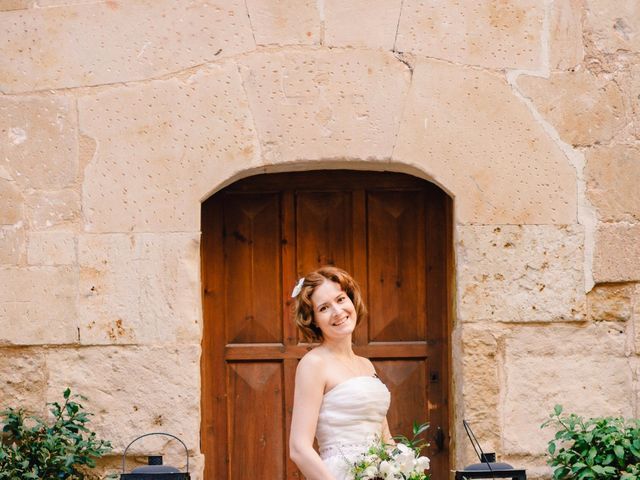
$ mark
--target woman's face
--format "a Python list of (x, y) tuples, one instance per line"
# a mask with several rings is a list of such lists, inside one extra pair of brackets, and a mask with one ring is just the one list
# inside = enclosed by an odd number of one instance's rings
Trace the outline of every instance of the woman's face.
[(311, 297), (314, 310), (314, 321), (321, 330), (323, 334), (324, 339), (329, 339), (338, 338), (351, 335), (356, 325), (357, 316), (354, 305), (348, 295), (344, 292), (339, 284), (329, 280), (325, 280), (322, 284), (316, 287)]

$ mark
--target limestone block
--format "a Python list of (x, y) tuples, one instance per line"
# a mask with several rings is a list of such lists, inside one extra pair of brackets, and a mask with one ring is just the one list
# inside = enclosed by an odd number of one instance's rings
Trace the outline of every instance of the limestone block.
[(76, 314), (76, 298), (78, 286), (78, 272), (74, 268), (66, 267), (10, 267), (0, 268), (0, 339), (0, 343), (23, 345), (62, 344), (75, 343), (77, 339)]
[[(636, 285), (635, 292), (633, 298), (633, 314), (632, 318), (633, 322), (633, 336), (632, 340), (633, 346), (633, 350), (636, 355), (640, 355), (640, 285)], [(637, 368), (636, 372), (637, 376), (637, 385), (640, 385), (640, 362), (636, 364)], [(638, 400), (640, 400), (640, 387), (637, 391)]]
[[(75, 102), (70, 96), (35, 96), (15, 97), (5, 96), (0, 98), (0, 132), (4, 136), (0, 141), (0, 157), (4, 160), (3, 169), (4, 173), (3, 177), (13, 180), (19, 188), (50, 189), (63, 188), (75, 181), (78, 171), (77, 132)], [(0, 29), (0, 36), (4, 34), (6, 29)], [(0, 53), (0, 65), (4, 60)], [(1, 19), (6, 14), (0, 14)]]
[(257, 45), (273, 45), (320, 44), (320, 27), (321, 23), (317, 3), (311, 0), (300, 1), (292, 0), (286, 0), (275, 2), (267, 0), (246, 0), (246, 5)]
[(401, 113), (402, 101), (409, 85), (410, 75), (408, 68), (391, 54), (377, 51), (331, 50), (312, 50), (289, 49), (285, 51), (256, 53), (241, 59), (243, 79), (262, 146), (263, 159), (268, 163), (288, 162), (301, 159), (320, 159), (353, 158), (373, 160), (390, 158)]
[(400, 16), (402, 0), (357, 0), (346, 2), (339, 0), (326, 0), (324, 4), (325, 22), (325, 44), (329, 46), (346, 47), (356, 47), (373, 48), (385, 50), (393, 50)]
[(44, 414), (45, 400), (46, 378), (44, 355), (41, 351), (31, 348), (0, 348), (0, 410), (10, 407), (15, 408), (23, 408), (33, 414)]
[(215, 186), (241, 169), (259, 164), (259, 146), (238, 71), (234, 63), (206, 67), (188, 78), (156, 81), (141, 85), (118, 87), (83, 97), (79, 101), (80, 124), (83, 133), (96, 141), (96, 152), (85, 169), (83, 189), (83, 212), (86, 230), (93, 232), (168, 231), (199, 231), (200, 203)]
[(618, 223), (599, 224), (596, 232), (593, 267), (594, 282), (598, 283), (605, 282), (615, 282), (636, 281), (640, 280), (640, 224)]
[(13, 225), (19, 222), (23, 217), (23, 206), (24, 200), (22, 194), (14, 182), (0, 178), (0, 200), (2, 207), (0, 210), (0, 225)]
[(31, 265), (71, 265), (76, 263), (76, 236), (74, 232), (64, 231), (35, 231), (29, 233), (28, 240), (28, 263)]
[(168, 0), (157, 0), (152, 2), (134, 1), (107, 1), (1, 13), (0, 23), (6, 26), (0, 33), (0, 90), (6, 93), (107, 84), (154, 78), (212, 61), (221, 56), (233, 55), (254, 49), (255, 45), (243, 0), (206, 2), (201, 0), (187, 3)]
[(615, 53), (619, 50), (624, 50), (636, 52), (640, 51), (640, 10), (635, 0), (626, 0), (618, 2), (612, 2), (608, 0), (585, 0), (585, 31), (597, 49), (604, 53)]
[(80, 192), (74, 189), (63, 189), (65, 190), (47, 191), (34, 191), (27, 194), (25, 199), (25, 203), (29, 225), (32, 230), (40, 230), (62, 228), (68, 229), (79, 222), (81, 217)]
[(584, 55), (584, 50), (582, 33), (583, 0), (556, 0), (551, 4), (550, 21), (550, 35), (549, 44), (550, 66), (550, 70), (566, 70), (576, 66), (582, 62)]
[(420, 0), (404, 0), (398, 31), (396, 46), (396, 50), (447, 60), (452, 62), (498, 69), (536, 69), (540, 67), (542, 51), (542, 32), (545, 13), (544, 2), (533, 0), (504, 1), (478, 0), (471, 2), (436, 2)]
[(520, 76), (517, 82), (520, 90), (530, 98), (542, 116), (550, 122), (564, 141), (572, 145), (588, 145), (605, 142), (614, 137), (628, 122), (625, 110), (623, 97), (617, 85), (603, 76), (597, 77), (585, 69), (572, 72), (560, 72), (552, 73), (549, 79), (529, 76)]
[(18, 222), (17, 224), (8, 226), (0, 226), (0, 264), (8, 265), (9, 264), (13, 264), (17, 265), (23, 263), (26, 257), (26, 252), (25, 231), (22, 222)]
[(393, 159), (417, 167), (425, 172), (455, 197), (455, 214), (457, 223), (505, 224), (570, 224), (576, 222), (576, 186), (575, 171), (563, 154), (533, 117), (525, 105), (515, 97), (510, 87), (502, 77), (489, 73), (436, 61), (419, 61), (414, 68), (412, 83), (406, 102)]
[(149, 234), (132, 235), (122, 234), (80, 235), (78, 250), (80, 269), (79, 324), (80, 343), (85, 344), (110, 344), (127, 343), (150, 344), (197, 342), (200, 338), (199, 234), (177, 234)]
[(503, 445), (501, 451), (512, 454), (542, 454), (549, 439), (554, 437), (552, 428), (541, 430), (540, 426), (552, 411), (555, 404), (563, 404), (565, 411), (587, 416), (621, 415), (630, 417), (633, 409), (631, 372), (628, 359), (624, 357), (625, 345), (624, 329), (617, 324), (601, 322), (577, 326), (558, 325), (530, 326), (515, 329), (506, 337), (505, 374), (502, 396), (502, 427)]
[(33, 4), (33, 0), (2, 0), (0, 3), (0, 12), (5, 11), (25, 9), (29, 8)]
[[(90, 347), (50, 350), (45, 354), (48, 380), (46, 396), (49, 402), (58, 399), (65, 388), (70, 387), (73, 392), (86, 396), (87, 400), (82, 402), (86, 409), (94, 414), (90, 424), (102, 438), (109, 440), (113, 443), (115, 453), (121, 453), (127, 444), (142, 433), (157, 431), (169, 432), (181, 438), (191, 451), (198, 451), (200, 422), (200, 368), (199, 364), (200, 348), (198, 344), (167, 347)], [(130, 451), (134, 454), (145, 451), (145, 445), (134, 445)]]
[(631, 320), (634, 308), (634, 298), (635, 286), (632, 284), (598, 284), (587, 294), (588, 316), (589, 318), (596, 321), (626, 321)]
[(584, 290), (583, 259), (583, 234), (581, 226), (561, 226), (530, 225), (524, 226), (457, 226), (457, 237), (458, 319), (467, 322), (475, 322), (488, 320), (525, 322), (563, 320), (584, 320), (586, 305)]
[[(462, 366), (461, 370), (464, 417), (472, 426), (474, 432), (479, 438), (484, 448), (490, 451), (496, 451), (500, 444), (500, 433), (496, 427), (499, 425), (499, 411), (497, 407), (500, 400), (500, 372), (502, 367), (499, 363), (500, 351), (503, 343), (502, 339), (503, 333), (498, 327), (490, 327), (465, 324), (462, 327), (461, 338), (462, 347), (461, 356)], [(471, 457), (467, 455), (467, 463), (471, 463)], [(470, 448), (466, 443), (461, 446)]]
[(630, 145), (611, 145), (596, 147), (587, 151), (586, 156), (587, 161), (586, 168), (587, 192), (589, 199), (596, 209), (599, 219), (604, 222), (627, 221), (632, 222), (640, 220), (640, 191), (638, 184), (640, 177), (640, 148)]

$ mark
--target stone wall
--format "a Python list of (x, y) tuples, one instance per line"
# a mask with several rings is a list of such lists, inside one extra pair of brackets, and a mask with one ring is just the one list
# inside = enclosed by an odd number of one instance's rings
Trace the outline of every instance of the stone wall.
[[(223, 186), (254, 173), (334, 167), (407, 172), (438, 184), (455, 199), (456, 309), (452, 337), (455, 468), (472, 460), (459, 420), (468, 418), (483, 444), (498, 451), (502, 459), (527, 467), (531, 478), (548, 477), (543, 452), (549, 433), (538, 428), (556, 402), (584, 415), (640, 415), (640, 10), (634, 0), (492, 0), (420, 2), (414, 0), (232, 1), (3, 0), (0, 4), (0, 329), (0, 405), (23, 405), (38, 413), (68, 385), (88, 396), (96, 428), (116, 445), (116, 453), (138, 433), (162, 428), (183, 438), (199, 471), (199, 366), (201, 323), (199, 280), (199, 203)], [(118, 458), (103, 462), (107, 471)]]

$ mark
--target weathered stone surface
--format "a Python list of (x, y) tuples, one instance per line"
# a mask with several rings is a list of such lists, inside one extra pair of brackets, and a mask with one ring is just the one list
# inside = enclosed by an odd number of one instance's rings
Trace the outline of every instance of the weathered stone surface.
[(116, 234), (80, 235), (78, 251), (80, 267), (79, 325), (80, 341), (84, 344), (112, 344), (125, 343), (152, 344), (198, 342), (200, 337), (199, 240), (199, 234), (142, 234), (138, 235)]
[(458, 285), (458, 319), (469, 322), (493, 320), (502, 321), (528, 321), (583, 320), (585, 316), (586, 301), (584, 291), (583, 258), (583, 237), (582, 228), (578, 226), (461, 226), (457, 227)]
[(74, 189), (66, 189), (57, 191), (35, 191), (28, 194), (25, 199), (25, 204), (29, 225), (32, 230), (38, 230), (62, 228), (68, 228), (78, 223), (81, 218), (80, 192)]
[(630, 145), (612, 145), (597, 147), (588, 151), (586, 155), (587, 162), (586, 167), (587, 193), (590, 201), (595, 206), (599, 219), (606, 222), (619, 221), (640, 221), (640, 190), (638, 186), (640, 179), (640, 148)]
[(609, 0), (585, 0), (585, 30), (590, 40), (598, 50), (604, 53), (614, 53), (619, 50), (640, 51), (640, 11), (636, 2), (632, 0), (613, 2)]
[(42, 414), (45, 406), (46, 372), (44, 368), (44, 356), (42, 352), (31, 348), (0, 348), (0, 410), (10, 407), (16, 408), (21, 407), (34, 414)]
[(18, 222), (17, 224), (8, 226), (0, 226), (0, 264), (13, 264), (17, 265), (23, 263), (26, 257), (26, 252), (25, 231), (22, 222)]
[(550, 19), (550, 38), (549, 40), (550, 70), (567, 70), (581, 63), (584, 56), (584, 49), (582, 35), (583, 0), (556, 0), (551, 4)]
[(23, 217), (23, 196), (15, 183), (4, 179), (0, 178), (0, 200), (2, 207), (0, 210), (0, 225), (13, 225), (19, 222)]
[(70, 267), (32, 267), (26, 268), (8, 267), (0, 269), (0, 338), (0, 344), (4, 343), (21, 345), (58, 344), (73, 343), (77, 341), (76, 315), (76, 299), (78, 284), (78, 272)]
[[(200, 408), (200, 397), (197, 393), (200, 388), (199, 367), (200, 345), (184, 345), (179, 346), (145, 347), (91, 347), (51, 350), (46, 353), (46, 365), (48, 377), (46, 398), (50, 401), (58, 399), (65, 388), (70, 387), (72, 391), (84, 395), (89, 399), (82, 404), (95, 415), (90, 423), (100, 436), (112, 442), (116, 453), (121, 453), (125, 446), (142, 432), (163, 431), (170, 432), (183, 440), (191, 451), (198, 451), (200, 422), (198, 412)], [(146, 451), (144, 444), (132, 446), (132, 454)]]
[(402, 101), (409, 85), (410, 73), (406, 66), (389, 53), (373, 51), (333, 50), (329, 51), (290, 49), (285, 51), (256, 53), (241, 60), (243, 77), (262, 147), (263, 159), (268, 163), (289, 162), (302, 159), (334, 159), (339, 158), (386, 159), (390, 157), (401, 113)]
[[(244, 2), (240, 0), (208, 2), (198, 0), (189, 4), (167, 0), (159, 0), (151, 2), (121, 2), (113, 1), (17, 11), (3, 13), (0, 22), (5, 25), (0, 34), (0, 91), (16, 92), (106, 84), (151, 78), (178, 71), (214, 60), (219, 56), (231, 55), (252, 50), (255, 46)], [(29, 50), (30, 55), (20, 54)]]
[(83, 212), (86, 230), (94, 232), (165, 231), (199, 231), (200, 203), (214, 187), (240, 170), (259, 164), (259, 147), (238, 71), (234, 64), (212, 65), (183, 80), (154, 81), (144, 85), (112, 88), (103, 92), (79, 99), (80, 123), (83, 133), (97, 141), (97, 150), (85, 171), (83, 189)]
[(28, 240), (28, 263), (31, 265), (70, 265), (75, 264), (77, 259), (76, 250), (76, 233), (67, 231), (35, 231), (29, 233)]
[(594, 281), (597, 283), (635, 281), (640, 280), (640, 224), (618, 223), (609, 223), (605, 224), (599, 224), (596, 232), (593, 268)]
[(563, 140), (571, 145), (587, 145), (609, 141), (628, 121), (625, 111), (623, 97), (617, 85), (603, 76), (597, 77), (585, 69), (572, 72), (560, 72), (552, 73), (550, 79), (528, 76), (520, 76), (517, 81), (520, 91), (530, 98), (538, 110), (556, 129)]
[(268, 45), (272, 44), (281, 45), (320, 44), (320, 28), (321, 22), (317, 2), (312, 0), (299, 1), (295, 0), (287, 0), (275, 2), (267, 0), (245, 0), (255, 40), (258, 45)]
[(633, 314), (635, 285), (631, 284), (598, 284), (587, 294), (588, 316), (589, 318), (596, 321), (627, 321), (631, 319)]
[(17, 10), (29, 8), (33, 4), (33, 0), (2, 0), (0, 3), (0, 12), (3, 11)]
[(623, 415), (629, 417), (632, 413), (632, 382), (629, 361), (624, 355), (625, 347), (625, 334), (620, 325), (602, 322), (578, 326), (554, 325), (523, 327), (514, 330), (506, 337), (505, 372), (502, 397), (502, 429), (503, 443), (501, 451), (512, 454), (541, 454), (554, 433), (552, 429), (541, 430), (540, 426), (553, 409), (555, 404), (563, 404), (565, 411), (587, 416)]
[[(632, 314), (633, 326), (633, 333), (632, 344), (633, 350), (636, 355), (640, 355), (640, 284), (637, 284), (633, 298), (633, 310)], [(637, 368), (636, 373), (637, 377), (637, 389), (636, 393), (639, 401), (640, 401), (640, 360), (636, 364)], [(636, 404), (640, 406), (640, 403)]]
[(392, 159), (415, 166), (425, 172), (456, 198), (456, 219), (458, 223), (509, 224), (543, 223), (566, 224), (576, 223), (576, 188), (575, 171), (559, 149), (533, 118), (525, 105), (517, 99), (504, 79), (490, 73), (434, 61), (420, 61), (415, 65), (412, 82)]
[(357, 0), (346, 2), (339, 0), (325, 0), (324, 4), (325, 22), (325, 44), (329, 46), (377, 48), (385, 50), (392, 50), (394, 46), (402, 2), (401, 0)]
[(481, 0), (472, 3), (466, 2), (430, 2), (419, 0), (405, 0), (403, 4), (396, 45), (398, 51), (409, 52), (459, 63), (499, 69), (509, 68), (535, 69), (540, 67), (542, 44), (541, 40), (545, 10), (544, 3), (536, 0), (501, 1)]
[(76, 180), (78, 164), (75, 102), (71, 97), (41, 96), (26, 96), (24, 97), (0, 97), (0, 131), (3, 137), (0, 142), (0, 158), (4, 160), (2, 177), (13, 180), (19, 188), (52, 189), (63, 188)]
[[(462, 397), (464, 408), (464, 418), (471, 423), (474, 432), (479, 438), (484, 448), (488, 451), (498, 451), (500, 444), (500, 433), (496, 427), (500, 422), (498, 406), (500, 402), (501, 368), (499, 364), (500, 350), (504, 350), (502, 337), (504, 333), (498, 327), (490, 328), (465, 323), (462, 327), (461, 339), (462, 347), (461, 353), (462, 365), (461, 377), (462, 381)], [(470, 463), (472, 459), (467, 455), (466, 462)], [(469, 445), (463, 445), (469, 449), (469, 453), (473, 453)]]

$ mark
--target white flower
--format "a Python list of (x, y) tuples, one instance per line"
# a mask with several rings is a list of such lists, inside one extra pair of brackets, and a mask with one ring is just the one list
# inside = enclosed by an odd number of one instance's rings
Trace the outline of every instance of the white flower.
[(397, 449), (401, 452), (395, 457), (395, 461), (397, 464), (401, 473), (405, 475), (410, 475), (415, 467), (415, 453), (413, 450), (402, 444), (399, 444)]
[(371, 480), (376, 478), (378, 474), (378, 469), (374, 466), (368, 466), (364, 471), (361, 478), (364, 480)]
[(430, 468), (430, 459), (425, 456), (421, 456), (416, 459), (416, 470), (421, 473)]
[(395, 474), (400, 473), (397, 467), (387, 461), (382, 461), (380, 464), (379, 469), (384, 479), (395, 479)]

